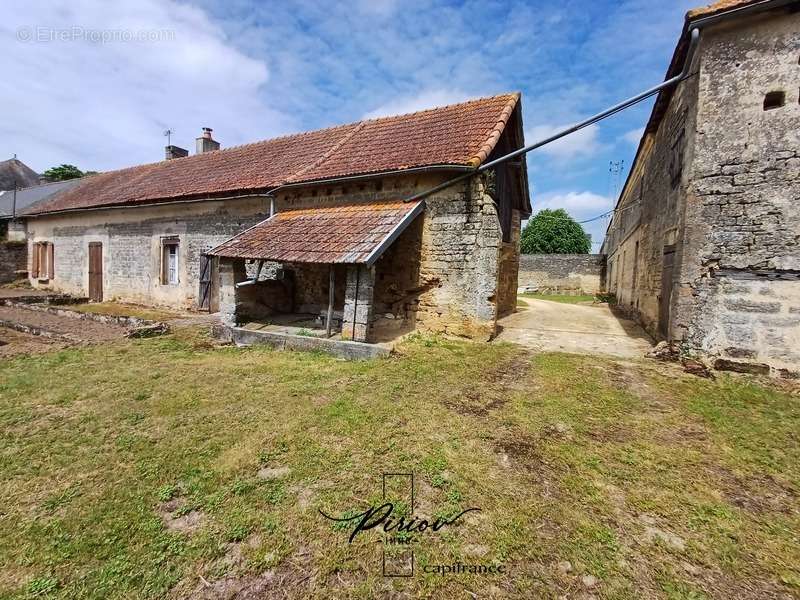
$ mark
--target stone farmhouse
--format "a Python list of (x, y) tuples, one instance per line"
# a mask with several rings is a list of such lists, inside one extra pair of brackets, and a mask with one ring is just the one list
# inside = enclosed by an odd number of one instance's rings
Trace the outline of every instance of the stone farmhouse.
[(525, 160), (512, 161), (436, 193), (426, 194), (434, 186), (475, 169), (481, 163), (523, 146), (520, 94), (507, 94), (400, 116), (375, 119), (223, 149), (207, 128), (197, 140), (196, 155), (168, 145), (165, 161), (89, 176), (78, 184), (28, 208), (25, 213), (29, 254), (29, 277), (33, 286), (101, 300), (113, 300), (220, 312), (225, 323), (314, 321), (347, 340), (372, 341), (418, 328), (485, 340), (494, 336), (497, 318), (514, 310), (516, 301), (520, 221), (531, 212)]
[(691, 28), (700, 26), (702, 33), (689, 78), (658, 97), (609, 228), (602, 252), (607, 255), (608, 290), (656, 337), (677, 342), (714, 359), (718, 367), (794, 376), (800, 368), (800, 89), (800, 2), (782, 0), (727, 0), (689, 12), (667, 76), (675, 74), (684, 62)]

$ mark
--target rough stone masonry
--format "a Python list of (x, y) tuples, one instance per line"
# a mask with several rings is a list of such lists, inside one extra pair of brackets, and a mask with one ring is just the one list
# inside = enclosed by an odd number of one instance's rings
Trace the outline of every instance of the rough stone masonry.
[(520, 255), (519, 280), (519, 288), (546, 294), (589, 295), (600, 293), (604, 288), (605, 256), (600, 254), (533, 254), (535, 255)]
[(800, 13), (782, 7), (705, 28), (692, 71), (696, 75), (679, 86), (657, 129), (646, 135), (612, 224), (608, 244), (610, 289), (657, 336), (681, 342), (686, 349), (703, 355), (721, 367), (795, 377), (800, 371), (800, 92)]

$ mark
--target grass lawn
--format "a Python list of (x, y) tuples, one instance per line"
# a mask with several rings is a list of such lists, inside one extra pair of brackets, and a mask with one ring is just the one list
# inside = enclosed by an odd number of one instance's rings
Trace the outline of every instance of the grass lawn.
[(137, 317), (141, 319), (158, 321), (172, 319), (179, 317), (179, 313), (168, 310), (123, 303), (113, 302), (101, 302), (99, 303), (84, 303), (64, 306), (63, 308), (79, 312), (98, 314), (103, 315), (118, 316)]
[[(213, 347), (200, 331), (182, 330), (174, 335), (0, 360), (0, 596), (86, 598), (235, 597), (346, 598), (545, 598), (594, 596), (604, 598), (772, 598), (800, 596), (800, 403), (796, 394), (741, 378), (696, 379), (662, 363), (621, 361), (557, 354), (533, 355), (513, 346), (460, 343), (418, 336), (405, 343), (397, 356), (366, 362), (344, 362), (321, 354)], [(415, 549), (415, 575), (411, 578), (383, 578), (381, 532), (367, 530), (348, 545), (349, 526), (324, 519), (318, 511), (348, 516), (382, 503), (381, 473), (415, 473), (415, 515), (446, 519), (471, 506), (482, 509), (437, 532), (393, 535)], [(424, 568), (455, 563), (504, 566), (505, 573), (436, 575)]]
[(592, 295), (565, 295), (529, 293), (524, 293), (519, 295), (528, 298), (537, 299), (570, 304), (575, 304), (595, 301), (596, 297)]

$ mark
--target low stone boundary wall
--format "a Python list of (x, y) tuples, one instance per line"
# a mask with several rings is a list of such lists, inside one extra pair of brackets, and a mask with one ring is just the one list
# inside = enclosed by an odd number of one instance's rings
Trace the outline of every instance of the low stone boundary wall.
[(44, 328), (25, 324), (5, 319), (0, 319), (0, 326), (5, 328), (32, 335), (69, 342), (75, 344), (79, 344), (83, 341), (77, 337), (67, 333), (62, 333), (54, 332)]
[(11, 282), (21, 277), (23, 277), (27, 270), (27, 243), (15, 241), (0, 241), (0, 283), (4, 283)]
[(313, 351), (323, 351), (339, 357), (351, 360), (359, 360), (370, 359), (390, 355), (390, 350), (383, 346), (359, 342), (335, 340), (271, 332), (257, 331), (236, 327), (219, 326), (214, 328), (214, 334), (218, 337), (242, 346), (260, 344), (267, 345), (274, 348), (284, 350)]
[(5, 300), (6, 305), (29, 310), (44, 312), (58, 316), (86, 320), (90, 320), (106, 324), (110, 323), (126, 327), (138, 327), (158, 324), (158, 321), (147, 320), (137, 317), (128, 316), (106, 315), (95, 313), (82, 312), (59, 308), (52, 306), (34, 304), (27, 302), (20, 302), (16, 300)]
[[(128, 330), (126, 337), (144, 338), (169, 333), (170, 329), (169, 325), (160, 321), (148, 320), (137, 317), (129, 316), (107, 315), (69, 310), (43, 304), (33, 304), (17, 298), (13, 300), (4, 300), (2, 304), (13, 307), (36, 312), (41, 312), (57, 316), (81, 320), (87, 320), (101, 323), (121, 326)], [(22, 324), (11, 325), (9, 321), (0, 321), (2, 325), (27, 333), (70, 340), (78, 339), (71, 335), (54, 333), (40, 328), (33, 328), (35, 331)]]
[(526, 255), (522, 254), (520, 258), (518, 285), (520, 292), (534, 292), (546, 294), (587, 295), (597, 294), (605, 291), (605, 255), (595, 254), (540, 254)]
[(77, 298), (63, 294), (43, 294), (39, 293), (28, 295), (16, 295), (5, 298), (0, 298), (0, 303), (8, 305), (30, 305), (34, 304), (47, 305), (80, 304), (88, 302), (88, 298)]

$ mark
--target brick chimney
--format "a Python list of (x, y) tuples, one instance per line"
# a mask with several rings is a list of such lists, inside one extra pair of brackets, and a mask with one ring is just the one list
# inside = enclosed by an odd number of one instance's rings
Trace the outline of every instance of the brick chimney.
[(174, 145), (167, 145), (165, 148), (165, 159), (169, 160), (188, 156), (188, 150)]
[(212, 139), (212, 129), (208, 127), (202, 127), (203, 134), (200, 137), (196, 138), (196, 153), (198, 154), (211, 151), (220, 150), (220, 143)]

